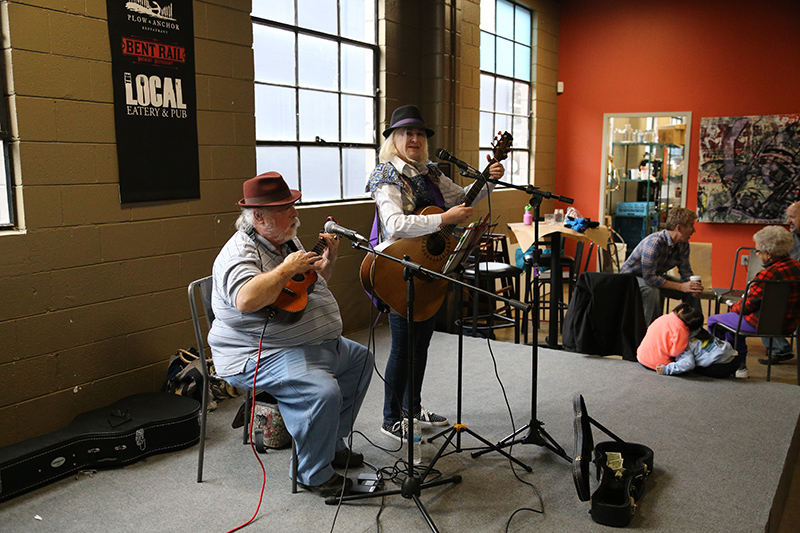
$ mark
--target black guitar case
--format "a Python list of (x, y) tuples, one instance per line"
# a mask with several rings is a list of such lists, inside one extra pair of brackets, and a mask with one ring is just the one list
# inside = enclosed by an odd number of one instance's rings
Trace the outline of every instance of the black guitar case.
[(177, 450), (193, 445), (199, 441), (199, 421), (200, 405), (195, 399), (168, 393), (155, 392), (132, 395), (103, 408), (78, 415), (67, 427), (42, 436), (0, 448), (0, 502), (79, 471), (121, 467), (151, 455)]

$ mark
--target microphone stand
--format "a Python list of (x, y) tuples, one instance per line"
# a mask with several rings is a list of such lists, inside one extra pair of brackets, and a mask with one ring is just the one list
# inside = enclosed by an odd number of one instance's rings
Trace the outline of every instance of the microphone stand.
[[(538, 357), (539, 302), (538, 277), (534, 283), (533, 302), (525, 312), (532, 311), (535, 337), (531, 343), (531, 416), (529, 422), (491, 447), (471, 453), (475, 457), (516, 444), (532, 444), (542, 446), (551, 450), (557, 455), (570, 462), (572, 461), (565, 451), (544, 429), (544, 424), (537, 417)], [(541, 201), (545, 198), (552, 198), (567, 203), (573, 203), (574, 199), (556, 195), (533, 186), (520, 186), (487, 179), (525, 192), (531, 195), (529, 203), (533, 208), (534, 234), (532, 257), (530, 261), (526, 260), (526, 278), (530, 286), (532, 273), (538, 269), (540, 252), (538, 248), (540, 212)], [(555, 249), (556, 239), (552, 239), (551, 262), (551, 290), (555, 285), (554, 281), (558, 274), (558, 284), (560, 287), (560, 268), (557, 263), (558, 259)], [(523, 437), (517, 438), (521, 433), (528, 431)], [(554, 309), (551, 305), (551, 315)], [(522, 321), (527, 324), (527, 319)], [(560, 242), (558, 248), (560, 252)]]
[[(474, 290), (492, 298), (501, 300), (525, 312), (529, 306), (516, 300), (511, 300), (451, 278), (443, 274), (425, 268), (406, 257), (399, 259), (365, 245), (357, 239), (350, 239), (352, 247), (398, 263), (404, 267), (403, 276), (407, 285), (407, 341), (408, 345), (407, 364), (408, 379), (407, 386), (407, 394), (411, 400), (414, 389), (414, 347), (413, 338), (415, 289), (414, 276), (429, 280), (444, 280), (470, 290)], [(452, 440), (453, 434), (450, 435), (421, 475), (414, 470), (414, 462), (413, 430), (409, 427), (406, 433), (406, 443), (408, 453), (406, 467), (406, 477), (399, 489), (380, 490), (369, 493), (359, 493), (338, 497), (329, 497), (324, 500), (327, 505), (335, 505), (340, 502), (400, 494), (405, 498), (413, 500), (428, 525), (433, 532), (439, 531), (419, 498), (422, 490), (450, 483), (459, 483), (463, 479), (459, 474), (447, 478), (425, 481), (445, 449)], [(492, 450), (500, 453), (513, 460), (530, 471), (528, 467), (497, 446), (468, 429), (461, 422), (461, 358), (459, 354), (458, 410), (457, 414), (458, 422), (451, 430), (455, 433), (466, 431), (480, 440)]]

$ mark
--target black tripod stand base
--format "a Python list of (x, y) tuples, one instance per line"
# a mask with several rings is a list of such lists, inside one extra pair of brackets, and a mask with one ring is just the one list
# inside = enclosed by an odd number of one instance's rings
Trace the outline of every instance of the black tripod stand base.
[[(530, 444), (544, 447), (571, 463), (573, 459), (569, 457), (564, 449), (559, 445), (555, 441), (543, 428), (541, 422), (537, 420), (533, 420), (526, 425), (520, 428), (514, 433), (509, 435), (493, 446), (479, 451), (472, 452), (472, 457), (477, 457), (487, 453), (518, 444)], [(515, 437), (527, 429), (527, 434), (520, 438)]]
[[(378, 497), (399, 494), (406, 498), (412, 498), (419, 495), (419, 491), (429, 488), (451, 483), (459, 483), (463, 480), (459, 474), (451, 477), (442, 479), (438, 479), (428, 482), (419, 483), (418, 478), (415, 478), (417, 481), (416, 485), (406, 480), (403, 484), (403, 488), (384, 490), (367, 493), (362, 493), (350, 494), (340, 498), (335, 496), (326, 498), (324, 504), (331, 505), (338, 505), (340, 500), (344, 502)], [(411, 485), (406, 484), (411, 483)]]

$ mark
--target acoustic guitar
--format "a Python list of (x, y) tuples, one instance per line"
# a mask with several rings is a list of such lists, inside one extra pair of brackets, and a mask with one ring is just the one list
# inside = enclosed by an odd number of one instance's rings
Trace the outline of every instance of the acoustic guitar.
[[(391, 243), (378, 245), (375, 249), (393, 257), (400, 259), (407, 255), (410, 260), (431, 271), (441, 272), (457, 244), (453, 234), (456, 225), (445, 225), (436, 232), (419, 237), (400, 239)], [(406, 285), (403, 281), (403, 266), (398, 262), (369, 253), (365, 257), (361, 264), (360, 275), (362, 285), (368, 294), (374, 295), (400, 314), (405, 315), (407, 310), (406, 293)], [(415, 321), (425, 321), (437, 312), (445, 297), (448, 281), (443, 279), (419, 280), (415, 287), (415, 299), (413, 311)], [(470, 206), (479, 193), (489, 175), (489, 167), (494, 163), (506, 159), (513, 139), (510, 133), (504, 132), (500, 137), (493, 140), (493, 157), (482, 173), (484, 180), (478, 180), (469, 191), (464, 201), (465, 206)], [(429, 206), (415, 212), (416, 215), (442, 214), (443, 210), (435, 206)]]

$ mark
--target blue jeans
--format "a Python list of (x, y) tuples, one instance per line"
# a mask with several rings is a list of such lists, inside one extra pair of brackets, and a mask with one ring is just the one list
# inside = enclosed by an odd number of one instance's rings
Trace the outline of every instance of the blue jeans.
[[(767, 353), (768, 356), (780, 354), (791, 353), (791, 344), (789, 340), (785, 338), (780, 337), (776, 337), (771, 339), (773, 341), (772, 345), (772, 349), (771, 353)], [(769, 344), (770, 338), (762, 338), (762, 342), (769, 352)]]
[(662, 315), (664, 303), (664, 298), (676, 299), (688, 304), (697, 309), (702, 309), (700, 299), (690, 293), (684, 293), (676, 290), (653, 287), (646, 284), (644, 278), (637, 276), (637, 280), (640, 289), (645, 317), (645, 321), (648, 326), (657, 318)]
[[(298, 346), (261, 359), (255, 385), (256, 390), (269, 392), (277, 399), (280, 411), (289, 432), (295, 440), (298, 460), (298, 480), (305, 485), (317, 486), (325, 482), (335, 473), (331, 465), (335, 452), (346, 448), (344, 440), (349, 434), (371, 380), (374, 356), (366, 347), (345, 338), (339, 338), (318, 346)], [(254, 360), (249, 360), (243, 373), (223, 378), (237, 388), (252, 389), (256, 365)]]
[(384, 375), (386, 381), (383, 416), (383, 422), (390, 425), (402, 419), (402, 410), (415, 415), (420, 409), (420, 397), (427, 360), (428, 348), (435, 328), (435, 316), (421, 322), (415, 322), (413, 326), (414, 364), (414, 384), (413, 399), (408, 398), (408, 330), (406, 318), (392, 312), (389, 316), (389, 322), (392, 339), (391, 348)]

